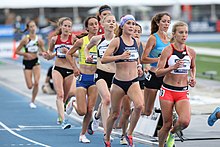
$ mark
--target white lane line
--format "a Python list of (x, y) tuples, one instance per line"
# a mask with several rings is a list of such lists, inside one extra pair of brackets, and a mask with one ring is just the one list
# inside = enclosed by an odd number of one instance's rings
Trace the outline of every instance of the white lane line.
[[(30, 126), (18, 125), (19, 129), (22, 130), (44, 130), (47, 129), (45, 130), (54, 129), (61, 129), (61, 127), (59, 126)], [(77, 127), (76, 127), (72, 125), (70, 129), (76, 130), (81, 129), (83, 128), (81, 126)]]
[(18, 127), (22, 129), (25, 128), (61, 128), (61, 127), (57, 125), (55, 126), (30, 126), (18, 125)]
[(4, 124), (1, 122), (0, 121), (0, 125), (4, 128), (9, 132), (14, 135), (22, 139), (30, 142), (41, 146), (47, 147), (51, 147), (51, 146), (43, 144), (38, 142), (25, 137), (18, 134), (13, 131)]
[[(19, 128), (9, 128), (12, 130), (17, 131), (21, 131), (21, 129)], [(0, 131), (6, 131), (6, 129), (2, 128), (1, 127)]]

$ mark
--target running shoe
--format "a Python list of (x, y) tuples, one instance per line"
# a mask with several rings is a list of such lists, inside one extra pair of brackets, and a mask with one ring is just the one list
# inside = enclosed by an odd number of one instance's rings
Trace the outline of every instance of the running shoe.
[(174, 147), (175, 145), (175, 135), (169, 132), (166, 142), (166, 147)]
[(111, 142), (109, 141), (104, 141), (105, 147), (111, 147)]
[(120, 142), (121, 145), (128, 145), (128, 143), (125, 136), (123, 135), (121, 135)]
[(68, 103), (66, 107), (66, 112), (69, 116), (70, 115), (73, 109), (73, 102), (77, 101), (76, 100), (76, 98), (75, 97), (71, 97), (71, 98)]
[(79, 142), (84, 143), (90, 143), (90, 140), (86, 138), (88, 137), (85, 136), (85, 133), (84, 135), (80, 135), (79, 138)]
[(134, 147), (133, 141), (133, 137), (130, 135), (128, 136), (127, 134), (126, 137), (128, 147)]
[(97, 131), (99, 126), (99, 121), (100, 123), (99, 118), (98, 120), (95, 116), (97, 112), (98, 111), (93, 111), (93, 115), (92, 116), (93, 120), (92, 125), (91, 127), (93, 131)]
[(31, 109), (36, 109), (37, 107), (32, 101), (29, 105)]
[(69, 129), (71, 126), (69, 123), (68, 124), (66, 120), (63, 120), (62, 124), (61, 125), (62, 129)]
[(57, 124), (60, 125), (62, 124), (62, 119), (59, 115), (57, 119)]
[(213, 126), (214, 124), (218, 119), (216, 116), (217, 113), (220, 112), (220, 107), (217, 107), (214, 111), (208, 118), (208, 124), (209, 126)]
[(93, 135), (94, 131), (92, 129), (92, 122), (94, 121), (91, 121), (88, 126), (87, 131), (87, 132), (89, 135)]

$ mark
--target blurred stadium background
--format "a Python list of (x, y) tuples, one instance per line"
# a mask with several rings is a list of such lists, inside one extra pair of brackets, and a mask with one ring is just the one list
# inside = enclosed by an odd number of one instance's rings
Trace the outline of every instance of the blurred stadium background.
[(134, 15), (138, 22), (142, 25), (143, 29), (143, 35), (149, 35), (150, 31), (150, 20), (154, 14), (160, 11), (166, 11), (170, 13), (172, 17), (172, 22), (179, 20), (183, 20), (189, 24), (190, 33), (220, 33), (220, 0), (168, 0), (158, 1), (136, 0), (126, 0), (126, 2), (122, 1), (114, 0), (109, 1), (105, 0), (83, 0), (79, 1), (73, 0), (40, 0), (36, 1), (22, 0), (1, 0), (0, 11), (1, 12), (0, 19), (0, 37), (9, 37), (9, 38), (14, 36), (14, 27), (20, 27), (21, 30), (24, 29), (25, 23), (31, 19), (35, 20), (39, 27), (39, 33), (43, 35), (50, 33), (54, 29), (50, 22), (54, 22), (59, 18), (65, 16), (72, 18), (74, 23), (73, 30), (74, 33), (80, 33), (83, 29), (83, 20), (89, 15), (93, 15), (97, 13), (98, 7), (104, 4), (108, 4), (113, 8), (113, 12), (118, 21), (122, 15), (126, 14), (130, 14)]
[[(148, 36), (150, 33), (150, 22), (155, 13), (162, 11), (166, 11), (170, 13), (172, 17), (171, 27), (168, 32), (171, 33), (172, 24), (177, 21), (180, 20), (187, 22), (189, 26), (189, 31), (188, 44), (195, 46), (203, 46), (209, 48), (215, 48), (220, 49), (220, 0), (165, 0), (161, 1), (143, 0), (128, 0), (124, 1), (114, 0), (83, 0), (79, 1), (73, 0), (40, 0), (36, 1), (24, 0), (1, 0), (0, 9), (0, 57), (11, 57), (13, 54), (13, 49), (24, 34), (17, 33), (15, 30), (25, 30), (25, 23), (31, 20), (35, 20), (39, 28), (38, 33), (45, 41), (47, 46), (47, 36), (53, 31), (55, 27), (52, 22), (56, 22), (58, 18), (66, 16), (72, 18), (74, 24), (72, 29), (73, 33), (78, 34), (83, 31), (83, 20), (90, 15), (96, 15), (99, 6), (106, 4), (110, 5), (118, 22), (122, 15), (126, 14), (130, 14), (134, 15), (136, 19), (143, 29), (142, 41), (147, 41)], [(211, 66), (204, 66), (202, 70), (197, 70), (201, 73), (208, 70), (217, 70), (215, 69), (209, 69)], [(220, 62), (217, 56), (218, 62), (215, 62), (215, 67), (219, 66)], [(220, 70), (217, 75), (220, 80)]]

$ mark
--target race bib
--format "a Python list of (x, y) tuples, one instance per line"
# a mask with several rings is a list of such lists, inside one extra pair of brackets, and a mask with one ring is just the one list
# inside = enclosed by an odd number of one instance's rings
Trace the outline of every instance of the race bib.
[(88, 54), (93, 57), (93, 61), (91, 62), (87, 62), (86, 60), (86, 63), (91, 64), (97, 64), (97, 53), (91, 52)]
[(135, 50), (129, 50), (130, 54), (129, 60), (137, 60), (139, 57), (139, 55), (137, 51)]
[(162, 97), (165, 95), (165, 90), (161, 89), (160, 90), (159, 96)]
[(38, 51), (38, 46), (31, 46), (29, 47), (28, 48), (28, 52), (29, 52), (33, 53)]
[(144, 73), (146, 81), (147, 79), (149, 82), (152, 76), (149, 72), (145, 73)]
[(98, 50), (99, 53), (99, 57), (102, 58), (107, 48), (108, 47), (103, 47)]

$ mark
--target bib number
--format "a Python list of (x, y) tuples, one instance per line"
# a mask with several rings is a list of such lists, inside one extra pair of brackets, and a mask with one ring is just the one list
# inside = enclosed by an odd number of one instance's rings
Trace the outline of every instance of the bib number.
[(162, 97), (165, 95), (165, 90), (161, 89), (160, 90), (159, 96)]
[(148, 72), (143, 75), (145, 75), (145, 79), (149, 81), (151, 80), (152, 75)]

